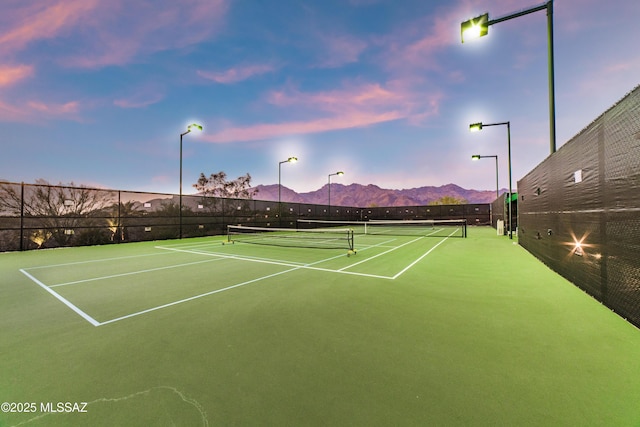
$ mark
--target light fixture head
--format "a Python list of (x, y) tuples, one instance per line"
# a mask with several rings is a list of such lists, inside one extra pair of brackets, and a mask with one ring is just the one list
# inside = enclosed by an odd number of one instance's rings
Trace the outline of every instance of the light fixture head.
[(475, 154), (477, 155), (472, 155), (472, 160), (475, 161), (479, 160), (481, 157), (481, 155), (479, 155)]
[(482, 122), (477, 122), (479, 123), (474, 123), (469, 125), (469, 130), (470, 132), (474, 132), (482, 130), (482, 126), (483, 126)]
[(484, 14), (461, 23), (461, 40), (463, 44), (466, 38), (468, 40), (479, 38), (488, 34), (488, 13)]
[(292, 163), (296, 163), (298, 161), (297, 157), (292, 156), (287, 159), (287, 162)]
[(340, 171), (339, 171), (335, 174), (339, 176), (344, 175), (344, 172)]

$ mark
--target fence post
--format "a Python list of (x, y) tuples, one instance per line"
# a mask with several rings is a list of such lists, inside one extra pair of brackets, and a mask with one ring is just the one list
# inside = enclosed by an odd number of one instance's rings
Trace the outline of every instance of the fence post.
[(24, 251), (24, 182), (21, 182), (21, 196), (20, 203), (21, 207), (20, 214), (20, 251)]
[(121, 190), (119, 190), (118, 193), (118, 206), (116, 226), (116, 231), (114, 232), (114, 236), (113, 238), (118, 242), (116, 243), (121, 243), (121, 242), (124, 237), (124, 231), (122, 223), (121, 214)]
[(221, 209), (222, 219), (223, 231), (225, 231), (227, 227), (226, 228), (225, 217), (225, 208), (226, 210), (225, 202), (226, 198), (220, 198), (221, 200)]

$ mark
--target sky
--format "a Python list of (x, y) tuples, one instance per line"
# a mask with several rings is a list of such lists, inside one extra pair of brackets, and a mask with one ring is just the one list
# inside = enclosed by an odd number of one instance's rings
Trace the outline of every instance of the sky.
[[(485, 127), (481, 132), (469, 133), (469, 123), (511, 122), (512, 185), (550, 155), (546, 11), (540, 11), (490, 26), (488, 36), (461, 44), (459, 23), (488, 11), (490, 20), (543, 4), (534, 0), (61, 0), (2, 0), (0, 22), (0, 180), (31, 183), (37, 180), (94, 187), (178, 194), (179, 190), (180, 136), (192, 122), (202, 125), (204, 130), (183, 136), (183, 193), (191, 193), (199, 175), (225, 171), (230, 179), (250, 173), (253, 185), (281, 184), (298, 192), (314, 191), (327, 183), (331, 174), (343, 170), (344, 176), (331, 176), (331, 183), (375, 185), (385, 188), (398, 189), (454, 183), (468, 189), (495, 190), (495, 159), (470, 160), (473, 154), (498, 155), (500, 188), (508, 188), (507, 126)], [(557, 145), (558, 149), (640, 83), (639, 25), (640, 3), (634, 0), (554, 0), (555, 89)], [(297, 164), (279, 163), (291, 156), (299, 157)]]

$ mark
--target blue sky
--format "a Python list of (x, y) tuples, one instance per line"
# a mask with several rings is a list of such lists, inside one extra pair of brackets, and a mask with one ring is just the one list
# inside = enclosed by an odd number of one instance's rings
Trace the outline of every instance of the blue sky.
[[(278, 183), (278, 162), (297, 155), (299, 163), (282, 165), (282, 184), (299, 192), (314, 190), (327, 183), (327, 175), (342, 169), (346, 175), (332, 178), (332, 182), (371, 184), (397, 189), (452, 183), (478, 190), (495, 189), (495, 164), (491, 158), (472, 163), (471, 154), (499, 155), (500, 187), (508, 187), (506, 126), (489, 127), (478, 133), (467, 132), (470, 122), (511, 122), (513, 184), (549, 155), (546, 12), (542, 11), (489, 27), (489, 36), (467, 43), (460, 43), (460, 22), (488, 11), (492, 19), (541, 4), (535, 0), (308, 0), (109, 0), (3, 0), (0, 20), (0, 180), (33, 182), (40, 177), (49, 181), (119, 189), (175, 193), (179, 191), (179, 136), (192, 121), (201, 124), (205, 131), (184, 136), (184, 187), (187, 194), (201, 172), (208, 174), (222, 170), (232, 178), (251, 173), (254, 185)], [(558, 148), (640, 83), (640, 56), (638, 52), (640, 3), (627, 0), (554, 0), (556, 115)]]

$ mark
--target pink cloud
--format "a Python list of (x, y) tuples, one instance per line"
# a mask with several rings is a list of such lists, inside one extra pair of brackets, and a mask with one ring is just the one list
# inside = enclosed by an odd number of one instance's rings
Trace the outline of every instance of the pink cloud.
[(67, 28), (77, 25), (82, 18), (97, 7), (98, 0), (57, 0), (59, 1), (35, 2), (26, 5), (16, 2), (15, 8), (8, 7), (3, 11), (13, 24), (0, 37), (0, 51), (5, 54), (20, 50), (33, 41), (52, 38), (57, 36)]
[(470, 13), (468, 5), (462, 4), (458, 8), (435, 14), (428, 19), (418, 19), (413, 24), (399, 30), (395, 33), (378, 41), (383, 50), (382, 61), (385, 67), (397, 74), (406, 75), (421, 73), (426, 69), (438, 71), (442, 70), (437, 54), (455, 44), (460, 44), (459, 32), (460, 24)]
[(29, 113), (20, 108), (6, 103), (0, 100), (0, 121), (7, 121), (5, 122), (16, 121), (23, 122), (28, 121)]
[(295, 114), (304, 114), (314, 117), (310, 119), (268, 124), (262, 123), (240, 127), (232, 125), (219, 132), (203, 136), (203, 140), (217, 143), (268, 139), (286, 135), (315, 133), (343, 129), (361, 127), (399, 119), (407, 119), (413, 124), (418, 124), (427, 117), (437, 114), (441, 95), (437, 92), (429, 96), (426, 103), (410, 90), (410, 87), (401, 81), (389, 81), (386, 86), (376, 83), (367, 83), (345, 84), (344, 88), (323, 92), (307, 93), (292, 89), (271, 92), (266, 98), (266, 102)]
[(113, 104), (119, 107), (127, 109), (130, 108), (142, 108), (160, 102), (164, 97), (163, 90), (158, 88), (151, 84), (149, 87), (144, 87), (129, 96), (125, 98), (121, 98), (113, 100)]
[(208, 38), (223, 27), (223, 19), (228, 8), (227, 0), (203, 0), (163, 1), (159, 6), (158, 1), (148, 0), (138, 0), (134, 2), (123, 0), (115, 0), (111, 2), (102, 2), (104, 9), (91, 15), (79, 30), (87, 40), (81, 54), (74, 55), (66, 61), (68, 65), (86, 68), (97, 68), (110, 65), (120, 65), (128, 63), (139, 57), (170, 49), (184, 48)]
[(326, 51), (320, 54), (320, 61), (316, 66), (326, 68), (336, 68), (351, 63), (357, 62), (361, 53), (366, 49), (367, 43), (362, 40), (349, 36), (344, 35), (340, 36), (335, 36), (325, 35), (321, 37), (322, 47)]
[(12, 105), (0, 100), (0, 121), (10, 122), (8, 121), (24, 122), (28, 123), (51, 118), (64, 118), (72, 120), (79, 120), (77, 115), (79, 111), (80, 103), (76, 101), (67, 102), (63, 104), (47, 103), (40, 101), (30, 101), (20, 105)]
[(158, 102), (163, 99), (163, 95), (158, 95), (151, 98), (141, 99), (143, 98), (118, 99), (113, 102), (116, 106), (127, 109), (134, 108), (143, 108), (147, 106), (152, 105)]
[(616, 63), (612, 64), (608, 64), (605, 68), (604, 71), (609, 74), (613, 74), (621, 72), (625, 72), (637, 67), (640, 61), (628, 60), (630, 61)]
[(0, 87), (5, 86), (9, 86), (14, 84), (33, 75), (33, 67), (26, 65), (10, 66), (6, 66), (0, 65)]
[(406, 75), (421, 73), (426, 69), (444, 72), (445, 67), (441, 64), (438, 54), (461, 44), (460, 33), (460, 24), (465, 20), (485, 12), (490, 9), (490, 17), (496, 17), (522, 9), (521, 0), (494, 0), (489, 4), (483, 0), (462, 0), (437, 9), (429, 17), (416, 19), (413, 23), (397, 30), (392, 34), (378, 38), (376, 42), (382, 49), (382, 62), (385, 67), (397, 74)]
[(267, 95), (267, 101), (271, 104), (283, 107), (286, 106), (298, 106), (309, 107), (325, 111), (335, 112), (339, 112), (350, 109), (371, 109), (377, 106), (397, 105), (401, 104), (406, 94), (398, 93), (383, 87), (378, 83), (355, 84), (345, 89), (338, 89), (324, 92), (310, 93), (301, 92), (295, 89), (291, 89), (284, 91), (274, 91)]
[(40, 101), (31, 101), (27, 103), (28, 107), (35, 111), (46, 114), (52, 116), (56, 116), (73, 114), (78, 112), (79, 103), (76, 101), (68, 102), (64, 104), (46, 104)]
[(619, 93), (624, 93), (624, 90), (630, 90), (630, 88), (637, 84), (637, 71), (640, 67), (640, 59), (631, 58), (626, 61), (611, 63), (597, 64), (592, 66), (587, 74), (586, 73), (577, 80), (576, 93), (599, 93), (603, 81), (610, 82), (609, 87), (610, 91), (614, 87), (618, 86), (621, 88)]
[(96, 0), (50, 0), (46, 2), (34, 2), (26, 5), (22, 2), (15, 2), (15, 6), (4, 9), (5, 21), (11, 23), (0, 37), (0, 54), (18, 53), (31, 43), (54, 38), (74, 41), (65, 45), (68, 50), (57, 56), (64, 65), (87, 68), (97, 68), (109, 65), (120, 65), (128, 63), (138, 57), (169, 49), (181, 48), (203, 40), (222, 27), (222, 20), (228, 7), (227, 0), (183, 0), (179, 2), (170, 1), (138, 0), (134, 2), (123, 0), (100, 1)]
[(245, 127), (231, 127), (217, 133), (203, 136), (202, 139), (209, 142), (220, 143), (239, 141), (247, 141), (267, 139), (285, 135), (296, 134), (306, 134), (358, 127), (399, 119), (404, 117), (403, 113), (396, 111), (390, 111), (379, 113), (355, 112), (348, 115), (336, 116), (305, 121), (300, 121), (270, 124), (257, 124)]
[(270, 65), (249, 65), (241, 67), (232, 68), (222, 72), (211, 72), (199, 70), (198, 69), (197, 74), (205, 79), (212, 80), (218, 83), (227, 84), (235, 83), (246, 80), (252, 77), (270, 72), (274, 70), (274, 67)]

